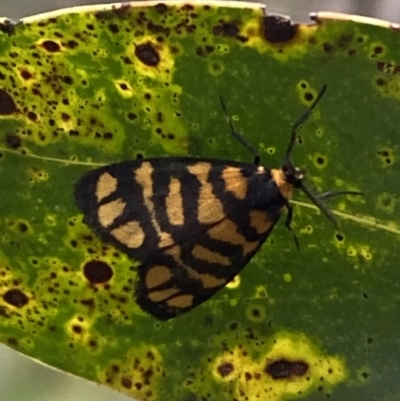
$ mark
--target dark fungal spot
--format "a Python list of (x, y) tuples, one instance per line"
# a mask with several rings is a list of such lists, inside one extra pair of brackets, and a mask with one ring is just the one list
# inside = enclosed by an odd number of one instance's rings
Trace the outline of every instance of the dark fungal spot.
[(119, 32), (119, 28), (117, 24), (110, 24), (108, 27), (112, 33), (117, 33)]
[(344, 47), (345, 47), (351, 42), (353, 38), (353, 34), (343, 34), (345, 35), (341, 35), (337, 41), (338, 46), (343, 48)]
[(2, 22), (4, 23), (0, 23), (0, 32), (2, 32), (10, 36), (15, 33), (15, 25), (17, 25), (10, 20), (7, 19)]
[(341, 242), (344, 240), (344, 236), (342, 234), (338, 233), (337, 232), (336, 236), (335, 236), (338, 241)]
[(73, 332), (77, 334), (81, 334), (83, 330), (81, 326), (79, 325), (73, 325), (72, 328)]
[(0, 115), (8, 115), (17, 112), (17, 109), (13, 99), (5, 90), (1, 89), (0, 90)]
[(70, 119), (70, 115), (64, 112), (61, 113), (61, 118), (64, 122), (68, 122)]
[(3, 295), (3, 299), (9, 304), (11, 305), (19, 308), (24, 306), (28, 303), (29, 299), (25, 293), (18, 289), (10, 289)]
[(291, 361), (283, 359), (282, 360), (278, 360), (271, 363), (266, 366), (265, 372), (269, 375), (274, 379), (284, 379), (289, 378), (295, 376), (303, 376), (307, 372), (308, 368), (308, 364), (302, 361)]
[(224, 23), (222, 26), (222, 30), (224, 34), (224, 35), (233, 37), (237, 35), (239, 33), (239, 29), (235, 24), (231, 23)]
[(60, 45), (56, 42), (51, 40), (47, 40), (42, 43), (42, 47), (49, 52), (56, 53), (54, 52), (59, 52), (61, 49)]
[(154, 5), (155, 10), (160, 14), (165, 14), (168, 10), (168, 8), (166, 4), (162, 3), (158, 3), (155, 7)]
[(386, 150), (380, 150), (382, 151), (378, 151), (377, 153), (382, 156), (387, 157), (389, 156), (389, 152)]
[(89, 282), (93, 284), (107, 283), (111, 279), (113, 275), (113, 271), (109, 265), (101, 261), (93, 260), (86, 263), (84, 267), (84, 275)]
[(78, 43), (77, 42), (73, 40), (69, 40), (67, 43), (67, 47), (71, 49), (73, 49), (77, 47), (78, 45)]
[(18, 149), (20, 146), (21, 148), (21, 138), (18, 136), (14, 134), (7, 134), (6, 137), (6, 142), (9, 147), (13, 149)]
[(382, 78), (378, 78), (376, 81), (377, 86), (384, 86), (386, 83), (387, 82), (383, 79)]
[[(168, 37), (170, 34), (170, 28), (155, 24), (151, 21), (147, 23), (147, 29), (151, 32), (158, 34), (163, 34)], [(161, 41), (162, 43), (163, 39), (161, 36), (158, 41)]]
[(7, 341), (10, 346), (14, 347), (18, 347), (19, 344), (17, 339), (10, 337), (12, 338), (8, 338)]
[(189, 4), (184, 4), (181, 9), (184, 11), (190, 11), (194, 10), (194, 9), (193, 5)]
[(24, 69), (20, 72), (22, 78), (25, 80), (28, 80), (32, 78), (32, 75), (28, 70)]
[(122, 378), (121, 381), (122, 386), (128, 389), (131, 389), (132, 387), (132, 383), (131, 379), (127, 378)]
[(207, 45), (203, 49), (202, 47), (198, 47), (196, 50), (196, 55), (204, 57), (211, 53), (215, 50), (215, 47)]
[(319, 156), (318, 158), (317, 156), (317, 162), (320, 166), (321, 165), (325, 164), (325, 159), (323, 157)]
[(387, 63), (385, 63), (381, 61), (377, 62), (376, 65), (378, 70), (383, 72), (385, 71), (385, 67)]
[(237, 330), (239, 325), (238, 324), (237, 322), (232, 322), (229, 326), (229, 328), (232, 332), (233, 331)]
[(307, 102), (312, 102), (314, 98), (314, 95), (312, 93), (308, 92), (307, 91), (304, 95), (305, 100), (309, 101)]
[(62, 78), (61, 76), (61, 80), (64, 84), (65, 83), (69, 85), (71, 85), (73, 82), (72, 78), (69, 76), (63, 76)]
[(292, 24), (291, 20), (282, 16), (266, 16), (263, 22), (264, 36), (266, 40), (272, 43), (283, 43), (287, 42), (291, 40), (296, 36), (298, 29), (298, 24)]
[(222, 376), (220, 377), (225, 377), (227, 376), (234, 371), (234, 367), (232, 363), (231, 362), (227, 362), (218, 366), (217, 371), (218, 369), (218, 373)]
[(326, 42), (323, 44), (323, 48), (325, 52), (331, 52), (332, 50), (332, 45), (329, 43)]
[(29, 111), (27, 114), (28, 118), (32, 121), (36, 121), (37, 119), (37, 114), (35, 112)]
[(27, 224), (26, 224), (22, 222), (20, 222), (18, 226), (20, 232), (22, 233), (26, 233), (28, 231), (28, 227)]
[(158, 52), (150, 42), (148, 42), (148, 43), (136, 46), (135, 50), (135, 54), (138, 59), (144, 64), (153, 67), (157, 66), (160, 61), (160, 57)]

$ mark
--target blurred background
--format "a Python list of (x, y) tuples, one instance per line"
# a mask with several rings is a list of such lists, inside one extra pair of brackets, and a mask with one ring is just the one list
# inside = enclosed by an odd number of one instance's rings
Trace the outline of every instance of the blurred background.
[[(105, 387), (100, 386), (40, 364), (0, 344), (0, 401), (132, 401), (132, 399), (117, 393)], [(299, 22), (307, 22), (309, 13), (315, 11), (333, 11), (363, 15), (388, 20), (400, 23), (400, 0), (267, 0), (267, 12), (290, 15), (293, 20)], [(62, 8), (90, 4), (105, 4), (111, 1), (91, 0), (0, 0), (0, 17), (7, 17), (13, 20), (17, 20), (24, 17)]]

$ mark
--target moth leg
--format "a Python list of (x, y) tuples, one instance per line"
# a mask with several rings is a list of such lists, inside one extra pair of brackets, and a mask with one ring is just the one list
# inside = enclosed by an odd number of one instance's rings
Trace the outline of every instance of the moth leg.
[(299, 252), (300, 248), (299, 245), (299, 241), (294, 231), (291, 226), (291, 224), (293, 216), (293, 206), (289, 203), (286, 205), (287, 209), (287, 213), (285, 223), (285, 227), (289, 230), (290, 230), (293, 236), (293, 239), (295, 243), (296, 247), (296, 248)]
[(254, 159), (254, 163), (257, 167), (258, 166), (260, 161), (260, 156), (258, 151), (240, 132), (236, 130), (234, 126), (231, 118), (229, 114), (228, 113), (227, 109), (222, 97), (220, 95), (220, 101), (228, 123), (231, 131), (231, 135), (236, 139), (253, 155)]

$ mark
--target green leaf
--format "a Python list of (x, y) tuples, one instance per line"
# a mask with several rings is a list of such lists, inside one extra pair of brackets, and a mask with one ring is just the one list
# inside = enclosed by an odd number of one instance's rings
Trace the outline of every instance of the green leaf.
[[(291, 25), (288, 20), (266, 16), (262, 6), (250, 3), (227, 4), (206, 3), (156, 3), (90, 7), (25, 19), (14, 26), (4, 19), (0, 27), (0, 340), (21, 352), (53, 366), (108, 386), (142, 400), (214, 400), (275, 400), (293, 397), (316, 400), (329, 395), (331, 400), (397, 399), (400, 395), (397, 382), (400, 278), (397, 260), (399, 228), (399, 174), (398, 151), (400, 80), (399, 27), (342, 15), (320, 14), (312, 25)], [(186, 155), (253, 161), (248, 152), (232, 139), (218, 98), (222, 96), (238, 130), (259, 150), (263, 166), (280, 168), (293, 123), (299, 118), (325, 83), (328, 91), (310, 118), (302, 125), (294, 153), (295, 165), (306, 169), (309, 184), (320, 192), (333, 189), (363, 191), (366, 196), (334, 198), (330, 203), (342, 226), (339, 233), (300, 192), (295, 194), (294, 229), (301, 246), (297, 252), (291, 234), (279, 223), (266, 244), (234, 282), (200, 307), (176, 319), (162, 323), (140, 310), (133, 298), (137, 263), (101, 240), (83, 222), (73, 196), (74, 183), (90, 168), (139, 157)]]

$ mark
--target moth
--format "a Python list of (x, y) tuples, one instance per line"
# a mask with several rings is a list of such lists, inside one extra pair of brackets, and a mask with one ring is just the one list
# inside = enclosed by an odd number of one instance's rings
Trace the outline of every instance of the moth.
[(258, 251), (270, 234), (284, 210), (288, 210), (285, 226), (290, 229), (293, 208), (289, 202), (295, 189), (301, 189), (309, 198), (332, 222), (336, 223), (335, 217), (322, 201), (327, 198), (341, 194), (361, 194), (353, 191), (329, 192), (319, 196), (312, 193), (303, 182), (303, 171), (292, 164), (291, 153), (296, 140), (298, 127), (306, 120), (325, 92), (325, 85), (310, 107), (293, 126), (291, 135), (282, 166), (276, 169), (269, 169), (259, 165), (260, 157), (256, 150), (234, 127), (221, 97), (221, 103), (230, 127), (231, 134), (245, 146), (254, 156), (254, 163), (248, 163), (208, 158), (176, 157), (153, 158), (115, 163), (90, 171), (79, 180), (75, 187), (76, 203), (83, 213), (83, 220), (102, 240), (113, 244), (131, 258), (140, 262), (136, 287), (136, 299), (141, 308), (160, 320), (168, 320), (189, 311), (207, 300), (233, 279)]

